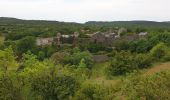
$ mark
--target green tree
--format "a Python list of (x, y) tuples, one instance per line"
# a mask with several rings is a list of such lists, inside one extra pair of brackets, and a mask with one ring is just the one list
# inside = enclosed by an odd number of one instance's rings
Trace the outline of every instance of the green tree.
[(5, 72), (9, 70), (15, 70), (15, 72), (18, 68), (18, 64), (19, 65), (15, 59), (17, 58), (14, 56), (14, 53), (11, 47), (8, 47), (10, 48), (6, 48), (5, 50), (0, 50), (0, 65), (1, 69), (5, 71)]
[(22, 89), (21, 85), (17, 78), (17, 74), (13, 73), (12, 74), (10, 73), (6, 74), (8, 73), (1, 73), (0, 76), (0, 100), (21, 100), (23, 99), (23, 95), (21, 91)]
[(36, 67), (38, 62), (39, 64), (39, 62), (36, 55), (32, 54), (29, 50), (28, 52), (23, 54), (22, 60), (21, 65), (22, 63), (22, 67), (26, 68), (27, 67), (32, 67), (32, 69), (35, 65)]
[(157, 44), (155, 47), (154, 46), (150, 52), (152, 56), (158, 60), (161, 60), (164, 56), (168, 54), (169, 50), (169, 48), (164, 44), (166, 43), (161, 43)]
[(113, 58), (111, 62), (110, 67), (109, 65), (106, 69), (106, 73), (108, 76), (112, 75), (110, 76), (119, 75), (123, 75), (127, 73), (132, 72), (134, 70), (138, 69), (138, 67), (136, 63), (135, 62), (134, 57), (135, 57), (132, 53), (128, 52), (126, 52), (122, 51), (122, 52), (116, 54)]
[(38, 53), (38, 57), (41, 61), (42, 60), (45, 58), (45, 53), (43, 51), (39, 51)]
[(94, 61), (93, 60), (92, 54), (87, 51), (83, 51), (85, 52), (76, 52), (69, 56), (66, 56), (64, 62), (65, 64), (69, 64), (78, 66), (81, 60), (84, 59), (84, 63), (86, 64), (87, 68), (91, 68), (93, 64)]
[(134, 56), (134, 61), (137, 65), (139, 69), (140, 68), (141, 69), (150, 67), (152, 63), (152, 56), (151, 58), (149, 54), (136, 54), (135, 58)]
[(41, 96), (46, 100), (69, 100), (74, 94), (77, 90), (79, 86), (79, 84), (74, 78), (70, 76), (60, 75), (56, 75), (52, 76), (54, 75), (44, 74), (42, 73), (41, 75), (35, 78), (32, 82), (32, 91), (35, 92), (36, 95), (40, 95)]
[(28, 36), (23, 38), (17, 42), (17, 50), (18, 54), (22, 55), (22, 54), (27, 52), (28, 51), (35, 52), (36, 50), (36, 42), (34, 37)]
[(78, 92), (76, 94), (74, 98), (76, 100), (105, 100), (104, 95), (105, 95), (105, 91), (104, 90), (101, 86), (96, 84), (97, 85), (88, 84), (84, 84), (86, 85), (82, 85), (82, 86)]

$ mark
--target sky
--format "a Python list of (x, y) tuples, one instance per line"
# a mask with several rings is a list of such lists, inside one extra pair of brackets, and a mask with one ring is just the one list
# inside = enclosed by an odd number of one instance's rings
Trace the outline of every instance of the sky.
[(77, 22), (81, 23), (89, 21), (121, 21), (136, 20), (140, 20), (161, 21), (170, 21), (170, 8), (169, 3), (170, 5), (170, 0), (0, 0), (0, 17), (13, 17), (22, 19), (33, 20), (52, 20), (70, 22)]

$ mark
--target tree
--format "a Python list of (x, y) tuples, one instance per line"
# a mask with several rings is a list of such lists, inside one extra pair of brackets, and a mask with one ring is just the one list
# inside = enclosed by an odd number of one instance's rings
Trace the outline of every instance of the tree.
[(166, 43), (160, 43), (158, 44), (154, 47), (152, 48), (150, 52), (152, 56), (158, 60), (162, 59), (164, 56), (168, 54), (169, 50), (169, 48), (164, 44)]
[(35, 65), (36, 67), (38, 62), (39, 64), (39, 62), (36, 55), (32, 54), (29, 50), (28, 52), (23, 54), (22, 60), (21, 65), (22, 63), (22, 67), (26, 68), (27, 67), (32, 67), (32, 69)]
[(109, 76), (119, 75), (123, 75), (127, 73), (132, 72), (134, 70), (138, 69), (138, 67), (136, 63), (135, 62), (134, 57), (135, 57), (132, 53), (128, 52), (126, 52), (122, 51), (122, 52), (116, 54), (111, 61), (110, 67), (109, 65), (106, 69), (106, 74)]
[(94, 53), (96, 53), (100, 51), (105, 51), (106, 49), (107, 48), (103, 46), (103, 45), (95, 43), (90, 43), (92, 44), (89, 44), (87, 49), (91, 52)]
[(10, 74), (12, 73), (1, 73), (0, 76), (0, 100), (23, 100), (24, 95), (23, 97), (21, 90), (22, 88), (20, 83), (17, 78), (17, 74), (15, 73)]
[(134, 61), (137, 65), (139, 69), (140, 68), (141, 69), (150, 67), (150, 66), (152, 63), (152, 56), (151, 58), (149, 54), (136, 54), (135, 58), (134, 56)]
[(88, 84), (86, 84), (82, 86), (78, 92), (77, 91), (75, 98), (74, 96), (74, 100), (105, 100), (104, 96), (106, 91), (104, 91), (104, 88), (99, 85), (95, 84), (97, 85)]
[(17, 50), (18, 54), (22, 55), (22, 54), (27, 52), (28, 51), (35, 52), (36, 50), (36, 42), (34, 37), (28, 36), (23, 38), (17, 42)]
[(38, 57), (41, 61), (42, 60), (45, 58), (45, 53), (43, 51), (39, 51), (38, 53)]
[(74, 78), (70, 76), (60, 75), (55, 75), (53, 76), (49, 74), (46, 74), (42, 73), (41, 75), (35, 78), (32, 82), (32, 90), (36, 95), (40, 95), (41, 96), (46, 100), (69, 100), (70, 96), (71, 98), (77, 90), (79, 86), (79, 84)]
[(19, 65), (15, 59), (17, 58), (14, 56), (14, 53), (11, 47), (8, 47), (10, 48), (6, 48), (5, 50), (0, 50), (0, 65), (1, 69), (5, 71), (5, 72), (9, 70), (15, 70), (15, 72), (18, 68), (18, 64)]
[(75, 52), (71, 55), (70, 56), (66, 56), (64, 62), (65, 64), (69, 64), (78, 66), (81, 60), (84, 59), (84, 63), (86, 64), (87, 68), (91, 68), (94, 61), (93, 62), (93, 58), (91, 54), (92, 53), (87, 52), (89, 51), (86, 51), (82, 52)]
[(65, 56), (68, 54), (64, 52), (57, 52), (55, 53), (51, 56), (51, 60), (56, 64), (60, 63), (63, 64)]

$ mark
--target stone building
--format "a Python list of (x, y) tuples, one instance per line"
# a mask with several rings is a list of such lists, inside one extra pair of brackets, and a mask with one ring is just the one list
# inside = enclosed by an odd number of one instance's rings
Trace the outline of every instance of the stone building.
[(52, 45), (55, 39), (56, 38), (53, 37), (49, 38), (38, 38), (36, 41), (37, 46), (41, 46)]
[(44, 38), (38, 38), (36, 41), (37, 46), (48, 46), (53, 44), (59, 46), (62, 44), (73, 44), (75, 46), (77, 42), (77, 39), (79, 35), (79, 33), (75, 32), (74, 34), (68, 35), (63, 35), (60, 33), (56, 33), (58, 34), (54, 37)]
[(140, 36), (147, 36), (148, 34), (148, 32), (141, 32), (137, 34)]
[(97, 32), (95, 33), (91, 36), (91, 40), (90, 41), (94, 43), (98, 43), (103, 45), (106, 46), (112, 46), (112, 42), (115, 40), (116, 33), (105, 33)]

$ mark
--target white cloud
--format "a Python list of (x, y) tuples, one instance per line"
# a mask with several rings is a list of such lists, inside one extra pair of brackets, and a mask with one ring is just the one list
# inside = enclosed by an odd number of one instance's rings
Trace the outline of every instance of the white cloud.
[(170, 14), (168, 13), (170, 10), (170, 6), (169, 8), (170, 1), (168, 0), (0, 0), (0, 16), (4, 16), (21, 18), (28, 19), (40, 19), (64, 21), (70, 21), (83, 22), (91, 20), (111, 21), (116, 20), (158, 20), (156, 21), (170, 20)]

